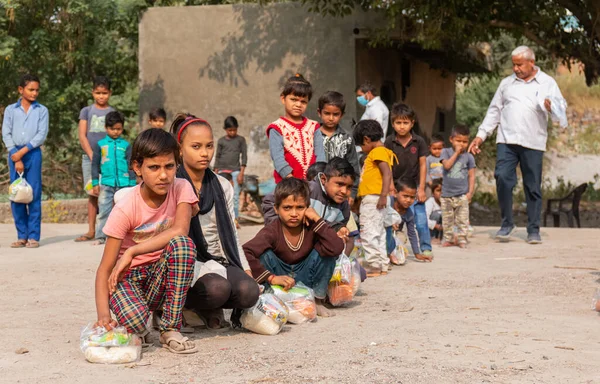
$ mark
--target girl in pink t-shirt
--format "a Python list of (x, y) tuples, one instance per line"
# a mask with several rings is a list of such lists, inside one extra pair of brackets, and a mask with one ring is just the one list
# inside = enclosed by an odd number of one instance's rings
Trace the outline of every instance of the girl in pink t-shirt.
[[(182, 323), (182, 310), (192, 278), (196, 251), (193, 241), (187, 237), (194, 205), (199, 201), (189, 182), (174, 178), (179, 160), (179, 146), (175, 139), (168, 133), (160, 129), (150, 129), (141, 133), (134, 142), (132, 148), (131, 165), (136, 174), (144, 181), (135, 187), (116, 204), (104, 228), (107, 239), (102, 259), (96, 275), (96, 303), (98, 319), (96, 325), (110, 329), (119, 324), (125, 326), (129, 332), (138, 334), (147, 342), (148, 331), (146, 325), (150, 312), (162, 306), (163, 314), (159, 325), (161, 344), (172, 352), (185, 354), (197, 352), (197, 346), (179, 333)], [(115, 314), (117, 321), (111, 319), (111, 311)]]

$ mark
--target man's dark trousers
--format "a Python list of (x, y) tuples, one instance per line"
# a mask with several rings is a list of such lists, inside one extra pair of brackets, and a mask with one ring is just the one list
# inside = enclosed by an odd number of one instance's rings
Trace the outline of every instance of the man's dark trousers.
[(512, 194), (513, 190), (517, 183), (516, 167), (520, 164), (527, 207), (528, 222), (527, 229), (528, 234), (539, 233), (542, 204), (541, 184), (542, 178), (543, 151), (526, 148), (518, 145), (506, 144), (497, 144), (497, 161), (495, 171), (497, 194), (501, 211), (502, 221), (502, 228), (510, 228), (514, 225), (512, 207), (513, 201)]

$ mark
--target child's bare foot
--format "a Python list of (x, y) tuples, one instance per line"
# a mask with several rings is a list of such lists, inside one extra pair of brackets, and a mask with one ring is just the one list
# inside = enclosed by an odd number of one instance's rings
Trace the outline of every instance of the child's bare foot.
[(389, 257), (390, 263), (393, 265), (401, 265), (400, 262), (396, 256), (392, 254), (390, 254)]
[(103, 245), (106, 243), (106, 239), (104, 238), (100, 238), (98, 239), (97, 239), (93, 242), (91, 244), (92, 246)]
[(463, 249), (467, 248), (467, 243), (465, 242), (459, 242), (458, 245), (459, 248)]
[(444, 241), (442, 244), (442, 247), (450, 247), (456, 245), (453, 243), (448, 241)]
[(432, 262), (433, 259), (432, 256), (427, 255), (423, 254), (415, 254), (415, 259), (421, 262)]
[(95, 236), (95, 233), (87, 233), (78, 237), (73, 241), (77, 242), (84, 242), (94, 240)]
[(161, 334), (159, 340), (163, 347), (176, 354), (188, 354), (195, 353), (198, 351), (197, 347), (194, 342), (183, 336), (180, 332), (176, 331), (168, 331)]
[(334, 317), (335, 313), (331, 310), (325, 307), (324, 300), (322, 299), (315, 299), (317, 314), (318, 316), (323, 317)]

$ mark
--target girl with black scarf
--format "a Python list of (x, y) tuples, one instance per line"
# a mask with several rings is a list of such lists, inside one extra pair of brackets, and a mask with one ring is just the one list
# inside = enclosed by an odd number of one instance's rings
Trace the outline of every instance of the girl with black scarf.
[(220, 328), (224, 326), (223, 308), (234, 309), (231, 319), (234, 326), (239, 326), (239, 318), (242, 309), (252, 307), (256, 302), (260, 293), (258, 285), (252, 277), (249, 266), (240, 244), (234, 222), (233, 203), (233, 188), (228, 181), (214, 173), (209, 167), (215, 151), (215, 146), (212, 128), (206, 121), (189, 114), (178, 114), (172, 124), (171, 131), (180, 145), (182, 164), (177, 171), (177, 177), (187, 179), (192, 185), (199, 196), (199, 215), (192, 217), (189, 234), (197, 248), (197, 268), (208, 261), (214, 260), (226, 268), (226, 278), (216, 273), (209, 273), (202, 276), (195, 282), (188, 292), (186, 307), (195, 311), (205, 323), (208, 328)]

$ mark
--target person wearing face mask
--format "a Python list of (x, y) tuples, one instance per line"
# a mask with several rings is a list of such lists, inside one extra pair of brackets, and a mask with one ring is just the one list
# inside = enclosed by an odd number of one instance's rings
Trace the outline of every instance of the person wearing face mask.
[(383, 130), (383, 141), (387, 137), (389, 117), (389, 110), (379, 96), (376, 96), (376, 89), (370, 82), (366, 82), (357, 87), (356, 91), (357, 101), (362, 106), (366, 108), (360, 120), (375, 120), (379, 123)]

